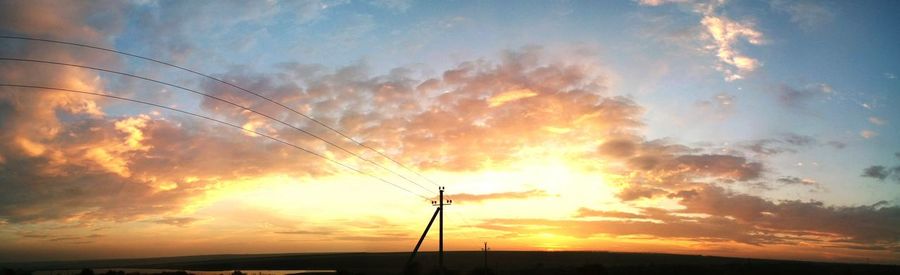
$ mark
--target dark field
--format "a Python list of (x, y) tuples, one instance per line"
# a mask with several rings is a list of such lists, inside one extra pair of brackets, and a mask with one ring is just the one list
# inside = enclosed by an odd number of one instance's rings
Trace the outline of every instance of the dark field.
[[(690, 255), (598, 252), (511, 252), (497, 251), (489, 254), (487, 271), (483, 269), (483, 254), (479, 252), (447, 252), (445, 256), (446, 274), (751, 274), (900, 274), (900, 266), (789, 261), (732, 258)], [(22, 263), (1, 264), (4, 268), (4, 275), (10, 273), (25, 273), (29, 271), (91, 268), (139, 268), (205, 271), (230, 270), (336, 270), (340, 274), (437, 274), (437, 253), (427, 252), (419, 255), (415, 265), (410, 269), (403, 269), (409, 253), (353, 253), (297, 254), (228, 255), (195, 256), (162, 258)]]

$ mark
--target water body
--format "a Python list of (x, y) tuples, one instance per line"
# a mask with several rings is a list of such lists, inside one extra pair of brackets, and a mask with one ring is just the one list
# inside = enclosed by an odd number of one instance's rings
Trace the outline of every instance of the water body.
[[(127, 274), (133, 275), (136, 274), (145, 275), (171, 273), (183, 271), (189, 274), (198, 275), (232, 275), (235, 270), (211, 271), (197, 271), (185, 270), (163, 269), (146, 269), (124, 268), (114, 268), (110, 269), (93, 269), (94, 273), (98, 275), (102, 275), (110, 271), (116, 272), (121, 271)], [(242, 273), (248, 275), (286, 275), (310, 273), (336, 273), (336, 270), (238, 270)], [(31, 274), (35, 275), (77, 275), (81, 274), (81, 269), (68, 269), (66, 270), (54, 270), (36, 271)]]

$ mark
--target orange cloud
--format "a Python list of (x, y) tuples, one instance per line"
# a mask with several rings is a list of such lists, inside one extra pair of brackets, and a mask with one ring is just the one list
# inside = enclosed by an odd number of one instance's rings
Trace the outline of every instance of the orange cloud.
[(505, 92), (491, 97), (487, 100), (490, 107), (496, 107), (504, 104), (508, 102), (530, 97), (536, 96), (538, 93), (525, 89), (518, 89)]
[(524, 199), (544, 197), (550, 196), (547, 193), (541, 190), (527, 190), (529, 191), (515, 192), (503, 192), (497, 193), (477, 194), (457, 193), (459, 194), (446, 195), (454, 200), (454, 203), (463, 203), (472, 202), (477, 203), (489, 200), (514, 199)]

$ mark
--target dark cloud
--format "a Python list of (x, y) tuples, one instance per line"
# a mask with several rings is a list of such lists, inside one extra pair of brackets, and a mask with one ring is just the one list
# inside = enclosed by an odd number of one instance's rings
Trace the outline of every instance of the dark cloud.
[[(775, 138), (762, 139), (738, 143), (738, 147), (749, 151), (753, 153), (766, 156), (784, 153), (795, 153), (802, 148), (816, 145), (820, 145), (819, 141), (813, 137), (809, 136), (792, 133), (787, 133)], [(835, 144), (828, 144), (836, 147), (840, 145)]]
[(790, 133), (789, 134), (785, 134), (783, 138), (783, 141), (789, 144), (796, 146), (804, 146), (814, 144), (816, 143), (816, 139), (813, 138), (813, 137), (802, 135)]
[(595, 210), (586, 208), (579, 209), (575, 218), (613, 218), (609, 220), (583, 220), (501, 219), (491, 220), (481, 225), (486, 229), (519, 232), (525, 234), (543, 232), (548, 225), (556, 231), (576, 237), (586, 237), (598, 234), (609, 234), (619, 236), (637, 235), (664, 238), (675, 238), (703, 242), (728, 242), (735, 241), (755, 245), (804, 243), (825, 247), (840, 245), (849, 248), (862, 245), (869, 248), (896, 249), (900, 244), (896, 237), (900, 232), (900, 207), (883, 205), (836, 207), (825, 206), (822, 202), (783, 201), (777, 203), (756, 196), (734, 193), (712, 185), (705, 185), (697, 188), (672, 193), (670, 197), (678, 200), (684, 210), (669, 210), (654, 208), (643, 208), (637, 213)]
[(890, 172), (890, 170), (884, 166), (878, 165), (874, 166), (871, 166), (865, 169), (864, 170), (862, 174), (863, 177), (868, 177), (875, 178), (880, 180), (884, 180), (885, 179), (889, 176)]
[(865, 168), (860, 176), (874, 178), (883, 181), (887, 179), (892, 179), (898, 183), (900, 183), (900, 166), (890, 167), (879, 165), (876, 165)]
[(822, 191), (826, 190), (824, 186), (812, 179), (795, 177), (789, 176), (781, 177), (776, 180), (777, 182), (787, 186), (793, 185), (796, 186), (805, 186), (811, 188), (812, 191)]
[(617, 195), (621, 200), (626, 201), (636, 200), (638, 199), (645, 198), (649, 199), (658, 196), (663, 195), (668, 193), (664, 189), (648, 187), (644, 187), (637, 185), (631, 185), (620, 191)]
[(846, 147), (846, 143), (839, 141), (830, 141), (826, 143), (830, 146), (831, 146), (836, 149), (842, 149)]
[(796, 177), (782, 177), (777, 179), (777, 182), (790, 185), (815, 185), (816, 183), (815, 181), (807, 179), (803, 179)]
[(608, 156), (616, 158), (625, 158), (633, 156), (636, 152), (639, 146), (634, 140), (626, 139), (613, 139), (603, 143), (598, 149), (599, 153), (605, 156)]
[(826, 84), (812, 84), (801, 87), (796, 87), (784, 84), (783, 84), (773, 89), (779, 101), (783, 106), (793, 108), (803, 108), (812, 101), (827, 99), (835, 94), (832, 87)]

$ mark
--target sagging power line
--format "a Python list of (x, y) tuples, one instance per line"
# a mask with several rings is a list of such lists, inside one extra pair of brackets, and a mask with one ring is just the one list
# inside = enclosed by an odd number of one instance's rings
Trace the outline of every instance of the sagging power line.
[[(319, 120), (307, 115), (265, 96), (216, 77), (174, 64), (155, 59), (117, 50), (85, 44), (48, 39), (13, 36), (0, 36), (0, 39), (12, 39), (53, 43), (87, 48), (115, 53), (152, 62), (179, 69), (232, 87), (239, 90), (253, 95), (303, 117), (337, 134), (358, 146), (374, 152), (380, 156), (423, 179), (433, 185), (439, 187), (442, 202), (443, 200), (443, 188), (432, 180), (384, 153), (361, 142)], [(237, 125), (205, 116), (148, 102), (109, 95), (49, 87), (8, 84), (0, 84), (0, 86), (28, 88), (43, 89), (72, 92), (112, 98), (144, 104), (183, 113), (214, 121), (262, 136), (304, 151), (337, 164), (343, 167), (374, 178), (419, 197), (426, 199), (428, 198), (377, 176), (352, 167), (325, 156), (271, 136), (247, 129)], [(219, 98), (215, 99), (274, 120), (321, 140), (354, 156), (369, 162), (406, 180), (428, 191), (426, 188), (404, 176), (373, 161), (364, 158), (344, 148), (289, 124), (243, 106)], [(135, 75), (81, 65), (69, 64), (50, 61), (45, 64), (68, 65), (134, 77), (192, 92), (202, 94), (176, 85)], [(435, 213), (441, 215), (440, 265), (443, 272), (443, 221), (443, 205)], [(471, 227), (466, 220), (462, 217), (467, 226)]]
[(121, 75), (139, 79), (175, 88), (216, 100), (255, 114), (259, 115), (310, 136), (338, 149), (359, 159), (367, 162), (393, 174), (417, 186), (430, 193), (429, 189), (399, 173), (376, 162), (362, 156), (326, 139), (287, 122), (244, 106), (222, 98), (185, 87), (163, 81), (142, 76), (124, 72), (96, 67), (84, 65), (61, 62), (34, 59), (18, 58), (0, 57), (0, 61), (6, 61), (23, 62), (65, 66), (92, 70)]
[(296, 110), (265, 96), (216, 77), (194, 70), (174, 64), (152, 58), (113, 49), (96, 46), (80, 43), (49, 39), (17, 36), (1, 35), (0, 39), (8, 39), (34, 41), (67, 45), (87, 48), (119, 54), (152, 62), (179, 69), (232, 87), (244, 92), (251, 94), (283, 108), (293, 113), (301, 116), (325, 128), (362, 147), (372, 151), (396, 164), (406, 170), (411, 172), (435, 186), (440, 187), (437, 183), (382, 152), (360, 142), (346, 134), (310, 116)]
[(385, 179), (358, 169), (334, 159), (292, 143), (254, 130), (247, 129), (239, 125), (200, 114), (146, 101), (107, 94), (70, 89), (44, 86), (0, 83), (0, 87), (25, 88), (43, 90), (49, 90), (103, 97), (142, 104), (185, 114), (215, 122), (264, 137), (305, 152), (333, 163), (350, 170), (373, 178), (385, 183), (389, 184), (410, 194), (428, 200), (430, 198), (414, 192), (410, 190)]

